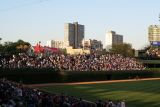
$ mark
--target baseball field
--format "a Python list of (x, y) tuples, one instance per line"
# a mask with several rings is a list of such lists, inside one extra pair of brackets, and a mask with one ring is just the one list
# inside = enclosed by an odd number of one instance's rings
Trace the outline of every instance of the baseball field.
[(105, 100), (109, 100), (109, 99), (114, 101), (121, 100), (125, 99), (127, 107), (160, 107), (160, 80), (158, 79), (156, 80), (147, 80), (121, 81), (116, 81), (112, 82), (112, 81), (107, 82), (91, 83), (84, 83), (66, 84), (57, 84), (37, 85), (33, 86), (36, 87), (42, 90), (53, 93), (61, 93), (63, 92), (68, 95), (73, 96), (80, 98), (80, 97), (86, 100), (92, 101), (94, 102), (100, 99), (104, 101)]

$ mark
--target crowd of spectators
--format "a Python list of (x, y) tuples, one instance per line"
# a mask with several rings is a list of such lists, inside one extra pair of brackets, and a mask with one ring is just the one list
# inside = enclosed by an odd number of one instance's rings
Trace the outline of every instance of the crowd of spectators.
[(92, 102), (84, 100), (81, 99), (83, 98), (77, 98), (72, 96), (68, 96), (62, 93), (63, 94), (53, 94), (42, 91), (24, 86), (22, 83), (14, 83), (5, 79), (0, 79), (0, 107), (125, 107), (125, 101), (122, 101), (114, 102), (110, 100), (104, 102), (100, 100), (99, 100), (96, 102)]
[(94, 53), (96, 54), (92, 54), (74, 55), (57, 54), (53, 54), (49, 56), (29, 56), (26, 54), (22, 53), (18, 55), (13, 55), (12, 57), (2, 58), (0, 60), (0, 67), (5, 68), (29, 68), (27, 67), (34, 68), (56, 68), (63, 71), (100, 71), (119, 70), (143, 70), (145, 67), (141, 64), (136, 61), (136, 59), (128, 57), (123, 57), (122, 55), (118, 54), (109, 54), (101, 55)]
[(147, 50), (147, 52), (146, 52), (149, 57), (153, 58), (160, 57), (160, 49), (158, 48), (149, 48), (151, 49)]

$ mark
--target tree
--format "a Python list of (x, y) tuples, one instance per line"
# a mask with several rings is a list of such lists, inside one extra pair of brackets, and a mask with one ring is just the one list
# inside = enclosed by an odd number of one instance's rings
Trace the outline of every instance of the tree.
[(26, 42), (22, 40), (18, 40), (17, 42), (13, 42), (7, 41), (9, 42), (4, 42), (4, 43), (2, 46), (0, 43), (0, 51), (1, 53), (10, 54), (14, 54), (23, 53), (27, 52), (27, 51), (30, 47), (31, 46), (30, 43)]
[(115, 54), (120, 54), (127, 57), (133, 57), (134, 55), (134, 49), (133, 49), (131, 44), (127, 43), (123, 43), (125, 44), (112, 45), (111, 50), (110, 48), (109, 52)]
[(15, 42), (15, 46), (17, 51), (22, 52), (26, 52), (30, 47), (31, 46), (30, 43), (26, 42), (22, 40), (17, 40), (19, 41)]

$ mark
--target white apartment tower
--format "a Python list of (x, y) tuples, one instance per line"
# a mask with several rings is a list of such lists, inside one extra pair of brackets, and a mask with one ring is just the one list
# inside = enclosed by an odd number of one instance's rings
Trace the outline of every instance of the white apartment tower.
[(80, 48), (82, 48), (82, 41), (84, 38), (84, 25), (77, 24), (79, 23), (77, 22), (72, 23), (74, 24), (70, 23), (65, 23), (64, 28), (64, 44), (66, 47), (71, 46), (75, 49)]
[(123, 35), (116, 34), (116, 32), (114, 31), (108, 31), (106, 34), (106, 43), (105, 41), (106, 45), (106, 48), (112, 47), (112, 45), (124, 44), (123, 43)]

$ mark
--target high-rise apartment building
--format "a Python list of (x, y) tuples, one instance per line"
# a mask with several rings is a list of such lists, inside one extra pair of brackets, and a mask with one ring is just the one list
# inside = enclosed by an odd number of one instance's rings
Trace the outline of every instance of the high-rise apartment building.
[(160, 25), (150, 25), (148, 29), (148, 39), (151, 45), (153, 45), (160, 46)]
[(75, 49), (80, 48), (82, 48), (82, 41), (84, 38), (84, 25), (81, 25), (77, 23), (79, 22), (75, 22), (73, 23), (65, 23), (64, 28), (64, 44), (66, 47), (71, 46)]
[(105, 44), (106, 42), (106, 47), (112, 47), (112, 45), (116, 45), (124, 43), (123, 42), (123, 35), (116, 34), (116, 32), (114, 31), (110, 31), (108, 32), (107, 32), (106, 36), (106, 40)]

